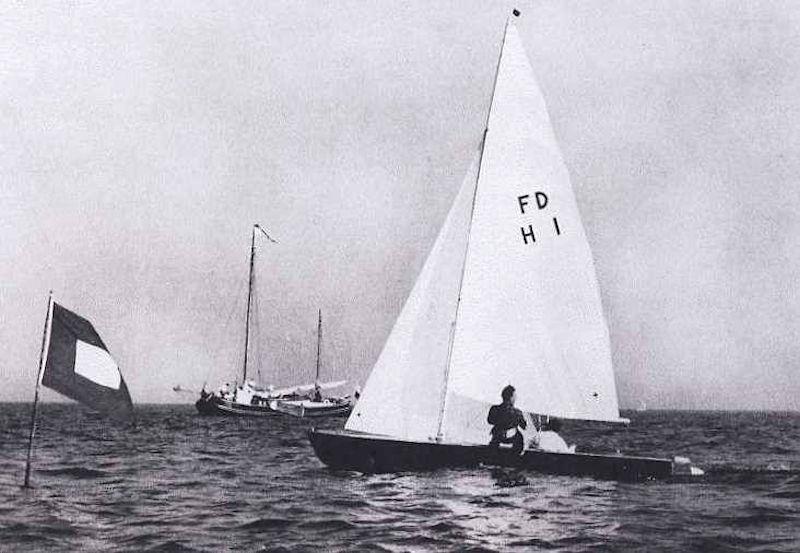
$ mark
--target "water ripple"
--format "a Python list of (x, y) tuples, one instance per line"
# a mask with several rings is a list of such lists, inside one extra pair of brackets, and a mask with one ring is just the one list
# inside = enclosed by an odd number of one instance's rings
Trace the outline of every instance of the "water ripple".
[(68, 550), (95, 551), (305, 551), (317, 549), (336, 551), (497, 551), (518, 550), (599, 551), (800, 551), (800, 415), (790, 414), (646, 412), (630, 414), (634, 424), (627, 428), (565, 424), (564, 437), (586, 449), (658, 456), (689, 455), (709, 472), (702, 483), (687, 485), (656, 482), (633, 484), (483, 469), (376, 475), (331, 471), (320, 464), (307, 444), (305, 421), (277, 417), (263, 420), (198, 418), (189, 406), (143, 407), (138, 428), (127, 430), (110, 425), (75, 405), (43, 405), (31, 490), (19, 489), (30, 406), (0, 403), (0, 550), (21, 551)]

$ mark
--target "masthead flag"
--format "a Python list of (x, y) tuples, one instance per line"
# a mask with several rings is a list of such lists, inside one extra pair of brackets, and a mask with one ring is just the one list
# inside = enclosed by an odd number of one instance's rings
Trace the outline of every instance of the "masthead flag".
[(117, 364), (111, 356), (101, 338), (88, 320), (68, 310), (54, 302), (51, 320), (51, 327), (44, 370), (41, 383), (46, 386), (97, 411), (103, 415), (118, 420), (129, 420), (133, 418), (133, 405), (128, 389)]

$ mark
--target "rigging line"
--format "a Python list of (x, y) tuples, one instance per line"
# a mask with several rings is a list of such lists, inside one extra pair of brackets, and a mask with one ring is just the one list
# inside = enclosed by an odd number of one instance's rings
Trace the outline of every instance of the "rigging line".
[(255, 364), (258, 384), (263, 384), (262, 367), (263, 369), (263, 358), (261, 326), (261, 319), (260, 314), (261, 310), (258, 289), (258, 285), (259, 281), (256, 273), (253, 274), (253, 284), (251, 320), (251, 334), (253, 337), (251, 344), (252, 355), (251, 364)]
[[(272, 243), (278, 244), (277, 240), (273, 239), (257, 222), (253, 226), (253, 232), (251, 244), (250, 269), (247, 310), (244, 356), (243, 373), (243, 382), (246, 381), (246, 376), (248, 356), (249, 351), (248, 348), (250, 332), (250, 321), (252, 308), (251, 301), (256, 302), (256, 309), (258, 309), (257, 290), (254, 294), (254, 285), (256, 280), (255, 267), (256, 241), (256, 228)], [(261, 357), (260, 340), (255, 343), (258, 350), (258, 359), (257, 372), (260, 383), (263, 378), (261, 372)], [(256, 322), (258, 324), (258, 312), (255, 312)]]
[[(233, 301), (227, 316), (224, 320), (222, 327), (223, 333), (224, 336), (226, 330), (230, 328), (230, 324), (235, 312), (239, 310), (239, 302)], [(241, 296), (241, 292), (246, 285), (246, 281), (241, 280), (234, 296), (237, 298)], [(203, 389), (207, 385), (211, 372), (213, 369), (213, 363), (207, 370), (203, 384)], [(208, 349), (206, 353), (210, 353)], [(237, 363), (238, 361), (238, 354), (237, 356)]]
[(443, 426), (447, 404), (447, 399), (449, 384), (451, 360), (461, 302), (464, 277), (469, 253), (470, 236), (474, 218), (474, 214), (486, 142), (499, 73), (504, 51), (505, 43), (511, 18), (508, 17), (506, 24), (493, 82), (492, 92), (485, 122), (482, 140), (480, 146), (480, 156), (478, 162), (478, 170), (474, 186), (464, 257), (459, 283), (457, 301), (454, 318), (451, 328), (449, 343), (440, 403), (440, 409), (437, 429), (436, 440), (440, 442), (443, 438)]

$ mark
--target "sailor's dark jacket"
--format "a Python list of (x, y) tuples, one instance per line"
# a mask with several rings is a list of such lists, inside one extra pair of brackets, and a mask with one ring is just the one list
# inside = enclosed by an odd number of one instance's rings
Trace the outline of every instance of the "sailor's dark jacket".
[(504, 437), (507, 430), (519, 427), (526, 429), (527, 423), (523, 415), (522, 411), (511, 405), (505, 404), (499, 404), (491, 407), (489, 411), (487, 419), (488, 423), (492, 425), (491, 434), (498, 437)]

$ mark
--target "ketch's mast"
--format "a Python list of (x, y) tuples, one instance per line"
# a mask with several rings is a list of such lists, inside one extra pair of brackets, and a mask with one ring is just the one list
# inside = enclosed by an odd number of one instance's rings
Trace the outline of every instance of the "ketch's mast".
[(251, 239), (251, 247), (249, 267), (249, 276), (247, 304), (245, 336), (244, 352), (243, 375), (243, 384), (246, 380), (249, 343), (249, 335), (250, 321), (254, 275), (255, 244), (256, 230), (260, 231), (271, 243), (278, 243), (258, 224), (254, 224)]
[[(468, 231), (465, 248), (465, 253), (461, 269), (455, 313), (450, 332), (447, 358), (442, 388), (436, 438), (436, 442), (444, 440), (443, 426), (447, 404), (449, 377), (453, 345), (461, 301), (461, 296), (469, 249), (469, 240), (480, 178), (483, 158), (488, 130), (489, 121), (494, 100), (502, 57), (511, 17), (508, 17), (506, 24), (495, 73), (490, 102), (486, 117), (478, 162), (478, 168), (469, 220)], [(515, 8), (512, 13), (512, 17), (518, 17), (521, 13)]]
[(247, 302), (245, 335), (244, 352), (243, 372), (242, 383), (246, 382), (249, 341), (249, 333), (251, 306), (252, 290), (254, 271), (255, 241), (256, 229), (259, 228), (258, 224), (255, 224), (252, 231), (250, 256), (249, 265), (249, 277)]
[(315, 381), (315, 385), (319, 385), (320, 373), (320, 359), (321, 345), (322, 331), (321, 312), (321, 308), (318, 313), (318, 327), (317, 346), (316, 369)]

